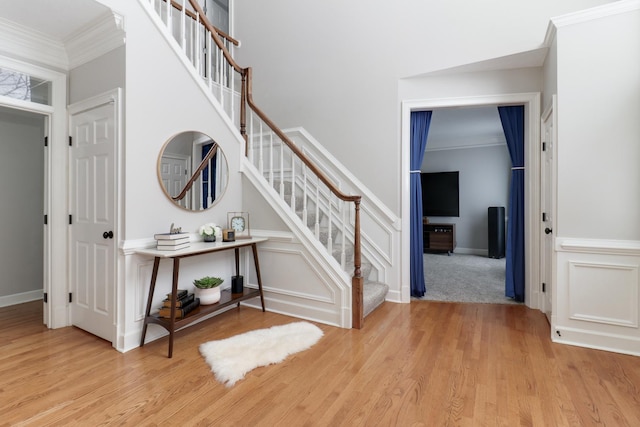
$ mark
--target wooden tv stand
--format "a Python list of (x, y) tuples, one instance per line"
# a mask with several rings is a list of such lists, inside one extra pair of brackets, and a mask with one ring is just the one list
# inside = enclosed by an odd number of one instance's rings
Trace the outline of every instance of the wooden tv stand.
[(423, 253), (437, 253), (446, 252), (450, 255), (454, 251), (456, 243), (455, 234), (455, 224), (443, 223), (428, 223), (427, 220), (423, 220)]

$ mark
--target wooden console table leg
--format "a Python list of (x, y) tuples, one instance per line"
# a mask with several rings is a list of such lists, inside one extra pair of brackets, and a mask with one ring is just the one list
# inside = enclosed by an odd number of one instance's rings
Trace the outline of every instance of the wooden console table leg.
[(177, 299), (178, 279), (179, 270), (180, 258), (173, 258), (173, 273), (171, 303), (170, 319), (169, 340), (168, 358), (172, 358), (173, 345), (175, 329)]
[(250, 246), (252, 246), (252, 250), (254, 259), (254, 263), (259, 289), (262, 308), (262, 311), (265, 312), (265, 306), (263, 292), (262, 282), (260, 272), (258, 256), (257, 247), (256, 243), (254, 243)]
[(155, 257), (152, 272), (146, 309), (141, 338), (140, 347), (144, 346), (146, 334), (148, 324), (147, 319), (150, 315), (152, 303), (153, 296), (154, 294), (159, 265), (160, 259), (159, 257)]

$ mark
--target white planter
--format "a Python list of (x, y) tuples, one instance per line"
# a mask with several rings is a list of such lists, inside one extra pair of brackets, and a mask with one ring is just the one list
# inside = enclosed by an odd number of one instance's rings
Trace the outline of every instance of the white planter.
[(196, 288), (196, 297), (200, 299), (200, 305), (210, 305), (216, 303), (220, 300), (221, 292), (220, 286), (217, 286), (213, 288), (204, 289)]

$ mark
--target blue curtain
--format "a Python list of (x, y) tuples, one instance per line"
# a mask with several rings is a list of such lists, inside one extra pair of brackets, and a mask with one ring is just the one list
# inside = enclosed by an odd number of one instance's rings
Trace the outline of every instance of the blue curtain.
[(506, 251), (506, 272), (505, 295), (523, 303), (525, 296), (525, 285), (524, 204), (524, 106), (510, 106), (508, 107), (498, 107), (499, 113), (512, 163), (511, 186), (509, 198)]
[(411, 112), (411, 128), (410, 167), (411, 171), (410, 178), (410, 271), (411, 296), (420, 297), (424, 296), (426, 289), (424, 279), (423, 236), (423, 219), (421, 178), (420, 171), (427, 143), (427, 138), (432, 112), (430, 111)]

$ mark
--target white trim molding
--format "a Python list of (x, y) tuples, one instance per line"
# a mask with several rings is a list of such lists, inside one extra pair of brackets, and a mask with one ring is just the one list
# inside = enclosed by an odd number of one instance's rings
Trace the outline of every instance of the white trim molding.
[[(539, 287), (533, 285), (539, 283), (539, 241), (540, 225), (538, 220), (540, 208), (540, 167), (539, 163), (540, 141), (540, 92), (499, 94), (480, 96), (422, 99), (401, 101), (401, 205), (403, 230), (410, 230), (410, 115), (412, 111), (436, 110), (440, 108), (482, 106), (525, 105), (525, 206), (529, 207), (525, 210), (525, 303), (528, 307), (538, 309), (540, 304)], [(410, 302), (410, 233), (402, 233), (401, 255), (402, 275), (402, 302)]]
[(626, 241), (568, 238), (557, 238), (556, 244), (557, 256), (557, 283), (554, 298), (554, 315), (552, 339), (556, 342), (629, 354), (640, 355), (640, 241)]

